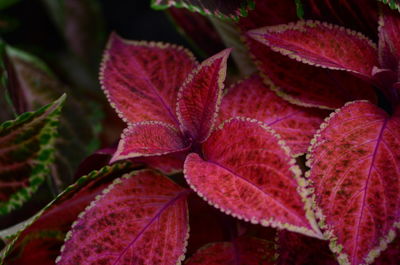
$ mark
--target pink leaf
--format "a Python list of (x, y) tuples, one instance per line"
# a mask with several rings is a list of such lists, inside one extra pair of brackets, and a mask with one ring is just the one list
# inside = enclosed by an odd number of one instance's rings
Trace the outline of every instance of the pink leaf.
[(200, 249), (188, 260), (187, 265), (233, 265), (231, 264), (240, 265), (267, 265), (274, 264), (275, 254), (275, 250), (274, 243), (264, 240), (248, 237), (242, 237), (230, 242), (220, 242), (207, 245)]
[(209, 135), (213, 128), (222, 95), (222, 91), (224, 87), (224, 82), (226, 75), (226, 63), (231, 49), (227, 49), (205, 60), (186, 80), (179, 92), (177, 102), (177, 112), (181, 127), (181, 130), (195, 141), (200, 142), (204, 141)]
[(302, 21), (295, 23), (266, 27), (259, 29), (251, 30), (248, 34), (255, 39), (268, 46), (273, 50), (304, 63), (325, 68), (350, 71), (366, 78), (370, 78), (373, 66), (378, 65), (376, 48), (373, 43), (361, 34), (338, 26), (316, 21)]
[[(367, 99), (372, 102), (376, 102), (376, 96), (372, 86), (351, 75), (346, 72), (338, 71), (333, 71), (312, 66), (298, 62), (271, 50), (270, 48), (243, 34), (247, 45), (252, 55), (256, 60), (257, 66), (263, 77), (264, 83), (271, 87), (279, 96), (292, 103), (303, 106), (314, 107), (320, 107), (328, 109), (335, 109), (340, 107), (347, 102), (357, 99)], [(291, 0), (283, 1), (263, 1), (257, 4), (257, 8), (249, 13), (249, 17), (241, 19), (238, 25), (243, 33), (259, 27), (286, 23), (297, 20), (295, 8)]]
[(177, 91), (187, 76), (197, 64), (192, 54), (185, 49), (170, 44), (139, 42), (124, 40), (112, 33), (104, 57), (101, 72), (101, 81), (104, 91), (112, 105), (124, 121), (130, 123), (151, 120), (155, 120), (178, 125), (174, 110), (176, 102)]
[(188, 148), (189, 144), (185, 142), (179, 130), (168, 124), (161, 122), (150, 121), (148, 122), (143, 122), (130, 124), (128, 128), (125, 129), (122, 135), (117, 149), (111, 161), (115, 161), (119, 160), (144, 156), (161, 155), (183, 150)]
[(145, 170), (134, 174), (130, 174), (116, 181), (103, 192), (85, 211), (83, 215), (73, 224), (71, 234), (67, 235), (66, 241), (56, 262), (58, 264), (104, 264), (152, 264), (175, 264), (183, 257), (188, 233), (188, 221), (186, 199), (188, 191), (181, 188), (165, 177), (151, 171)]
[(0, 258), (0, 264), (15, 265), (28, 264), (55, 265), (54, 261), (59, 253), (59, 250), (63, 243), (65, 235), (69, 230), (72, 224), (78, 216), (101, 191), (107, 187), (114, 179), (134, 170), (135, 168), (129, 163), (124, 162), (120, 163), (116, 163), (111, 166), (106, 166), (97, 171), (93, 171), (89, 174), (81, 177), (77, 182), (67, 188), (33, 218), (32, 223), (28, 224), (24, 229), (17, 234), (15, 239), (9, 244), (4, 252), (4, 256)]
[(316, 211), (321, 221), (321, 226), (331, 241), (331, 249), (338, 255), (338, 259), (343, 263), (359, 264), (370, 263), (389, 239), (395, 223), (399, 221), (400, 175), (400, 139), (399, 135), (400, 123), (400, 113), (399, 109), (391, 118), (382, 110), (370, 103), (362, 101), (358, 101), (346, 105), (335, 113), (321, 126), (322, 130), (313, 138), (308, 164), (311, 169), (309, 175), (316, 198)]
[(380, 25), (379, 30), (379, 56), (380, 64), (381, 68), (385, 68), (390, 69), (396, 72), (398, 71), (399, 64), (400, 58), (400, 19), (398, 11), (391, 10), (387, 7), (382, 5), (382, 13), (379, 22)]
[(320, 234), (313, 217), (309, 204), (306, 200), (299, 169), (290, 155), (290, 150), (269, 127), (260, 124), (259, 122), (244, 118), (235, 118), (228, 121), (214, 131), (202, 147), (203, 158), (194, 153), (190, 154), (185, 161), (184, 170), (185, 177), (190, 185), (197, 193), (211, 204), (222, 211), (240, 219), (268, 226), (283, 228), (319, 238)]
[(164, 174), (169, 175), (178, 173), (182, 171), (184, 162), (186, 157), (191, 149), (180, 151), (167, 154), (159, 156), (160, 155), (151, 156), (147, 156), (139, 157), (132, 160), (135, 162), (144, 163), (147, 167), (153, 168), (160, 171)]
[(223, 97), (219, 117), (219, 123), (232, 117), (238, 116), (242, 116), (256, 119), (263, 122), (275, 130), (286, 142), (292, 151), (294, 155), (300, 155), (306, 152), (310, 141), (322, 122), (324, 117), (327, 116), (327, 112), (320, 110), (302, 107), (291, 104), (279, 97), (263, 83), (259, 76), (255, 75), (235, 85), (228, 90), (228, 94)]

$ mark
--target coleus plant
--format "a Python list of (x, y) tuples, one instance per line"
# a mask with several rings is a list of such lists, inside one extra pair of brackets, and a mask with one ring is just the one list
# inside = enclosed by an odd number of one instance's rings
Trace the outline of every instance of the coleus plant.
[(367, 101), (354, 101), (337, 110), (324, 122), (312, 141), (307, 158), (307, 164), (311, 168), (307, 175), (315, 201), (314, 208), (321, 228), (331, 243), (331, 250), (337, 254), (338, 260), (341, 264), (358, 264), (371, 263), (394, 237), (399, 226), (399, 203), (400, 181), (398, 167), (400, 160), (399, 139), (400, 119), (399, 115), (400, 61), (400, 17), (397, 11), (392, 11), (382, 5), (379, 23), (379, 41), (378, 46), (361, 34), (335, 25), (317, 21), (302, 21), (295, 23), (272, 26), (251, 30), (248, 34), (253, 38), (268, 46), (273, 50), (300, 62), (337, 71), (344, 70), (373, 84), (386, 99), (386, 111)]
[[(188, 50), (169, 44), (127, 41), (112, 34), (105, 54), (101, 74), (102, 85), (111, 104), (128, 125), (112, 158), (112, 164), (81, 178), (53, 201), (9, 244), (0, 264), (54, 264), (55, 257), (58, 264), (178, 264), (183, 259), (189, 234), (189, 222), (196, 228), (193, 217), (203, 217), (190, 199), (196, 193), (220, 210), (240, 219), (278, 228), (278, 233), (273, 232), (269, 241), (243, 234), (231, 236), (231, 240), (206, 245), (187, 260), (185, 264), (338, 264), (362, 264), (371, 262), (395, 235), (394, 229), (398, 221), (398, 177), (397, 170), (399, 147), (396, 137), (398, 127), (396, 89), (392, 67), (384, 70), (378, 63), (370, 77), (363, 72), (352, 76), (345, 72), (325, 70), (317, 71), (317, 67), (306, 65), (297, 72), (295, 61), (284, 57), (246, 36), (246, 42), (258, 65), (262, 76), (254, 74), (224, 90), (226, 63), (230, 50), (225, 50), (198, 64)], [(255, 27), (286, 22), (289, 16), (280, 16), (278, 10), (295, 14), (293, 6), (284, 1), (270, 5), (273, 1), (258, 1), (256, 11), (237, 23), (243, 33)], [(365, 98), (376, 104), (377, 98), (372, 85), (380, 87), (392, 105), (389, 115), (366, 101), (355, 101), (333, 113), (316, 135), (316, 130), (323, 121), (325, 111), (293, 105), (283, 99), (305, 106), (315, 106), (331, 109), (342, 106), (345, 101)], [(313, 136), (308, 165), (311, 169), (308, 180), (302, 177), (294, 159), (305, 153)], [(398, 239), (376, 260), (376, 264), (397, 264)], [(179, 174), (168, 177), (152, 170), (138, 170), (125, 159), (146, 163), (167, 173), (183, 171), (186, 182)], [(199, 1), (152, 1), (185, 8)], [(227, 1), (203, 1), (205, 5), (205, 14), (213, 13), (206, 9)], [(330, 247), (337, 255), (337, 260), (320, 239), (331, 239)], [(338, 80), (338, 90), (333, 92), (328, 85)], [(371, 51), (362, 37), (365, 52)], [(308, 84), (313, 84), (311, 91), (303, 91)], [(189, 239), (196, 236), (196, 231), (191, 231)], [(210, 233), (218, 234), (210, 224)], [(363, 58), (366, 64), (372, 56)], [(65, 236), (65, 244), (58, 252)], [(384, 57), (391, 63), (392, 57)], [(320, 87), (324, 94), (318, 95)], [(343, 93), (342, 87), (350, 90)]]
[[(114, 34), (110, 37), (101, 70), (101, 81), (107, 97), (122, 119), (128, 123), (128, 128), (124, 131), (112, 161), (159, 156), (181, 153), (184, 160), (184, 176), (191, 189), (180, 187), (161, 175), (148, 172), (127, 175), (110, 186), (84, 211), (73, 225), (57, 260), (57, 264), (126, 264), (130, 262), (148, 264), (172, 264), (182, 259), (188, 234), (187, 197), (193, 190), (212, 205), (226, 213), (243, 220), (301, 233), (311, 237), (322, 238), (316, 223), (300, 171), (293, 158), (294, 154), (273, 128), (280, 132), (299, 153), (304, 152), (308, 141), (323, 117), (320, 113), (294, 106), (280, 99), (266, 89), (259, 77), (253, 76), (244, 81), (234, 85), (229, 94), (223, 99), (224, 82), (229, 49), (223, 51), (198, 64), (191, 53), (180, 47), (166, 44), (126, 41)], [(246, 112), (240, 112), (243, 103), (260, 100)], [(246, 93), (251, 87), (253, 94), (248, 98)], [(253, 120), (250, 116), (255, 116), (263, 121)], [(296, 136), (298, 132), (304, 132), (305, 136)], [(262, 106), (270, 101), (270, 108)], [(94, 237), (87, 236), (95, 230)], [(254, 244), (263, 244), (255, 239)], [(236, 100), (237, 109), (232, 106)], [(224, 244), (216, 247), (230, 247)]]

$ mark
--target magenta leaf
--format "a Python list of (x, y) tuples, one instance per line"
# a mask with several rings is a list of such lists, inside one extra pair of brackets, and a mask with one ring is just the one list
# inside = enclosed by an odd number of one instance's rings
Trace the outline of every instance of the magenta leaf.
[(338, 26), (316, 21), (300, 21), (300, 22), (282, 25), (270, 26), (254, 30), (252, 30), (248, 33), (251, 37), (268, 46), (273, 50), (298, 61), (312, 65), (330, 69), (343, 70), (357, 74), (366, 78), (370, 78), (373, 66), (378, 65), (376, 47), (371, 41), (359, 33)]
[(203, 142), (209, 135), (213, 128), (222, 96), (226, 74), (227, 60), (231, 49), (227, 49), (203, 61), (199, 67), (188, 77), (183, 85), (179, 90), (177, 102), (177, 113), (182, 132), (196, 142)]
[(293, 155), (300, 155), (306, 153), (310, 141), (322, 122), (324, 117), (327, 116), (327, 112), (318, 109), (306, 108), (291, 104), (279, 97), (263, 83), (261, 78), (254, 74), (253, 76), (236, 84), (229, 89), (227, 95), (225, 95), (222, 101), (219, 117), (219, 123), (227, 119), (237, 116), (253, 118), (263, 122), (277, 132), (292, 150)]
[(164, 176), (148, 170), (131, 173), (121, 178), (116, 180), (94, 201), (89, 206), (72, 226), (72, 232), (68, 234), (60, 255), (56, 260), (56, 264), (103, 264), (146, 264), (150, 265), (157, 264), (176, 264), (183, 258), (188, 234), (188, 222), (186, 198), (189, 191), (180, 187)]
[(188, 148), (188, 144), (184, 142), (183, 138), (179, 130), (166, 123), (153, 121), (143, 122), (130, 124), (124, 131), (119, 142), (118, 147), (111, 161), (115, 161), (119, 160), (144, 156), (159, 155), (167, 154), (172, 152), (181, 151)]
[(311, 169), (309, 175), (312, 189), (315, 193), (315, 202), (317, 217), (321, 220), (319, 224), (331, 242), (330, 247), (336, 253), (341, 264), (369, 264), (381, 251), (394, 233), (394, 226), (399, 219), (400, 178), (399, 174), (400, 154), (400, 139), (399, 135), (400, 123), (400, 114), (399, 109), (391, 118), (382, 110), (370, 103), (363, 101), (356, 101), (345, 106), (336, 112), (323, 124), (313, 140), (308, 160), (308, 165)]
[(204, 15), (211, 15), (226, 19), (228, 18), (236, 20), (242, 16), (246, 16), (248, 10), (254, 8), (254, 0), (204, 0), (200, 1), (196, 0), (152, 0), (152, 7), (155, 9), (164, 9), (173, 6), (181, 8), (182, 7), (189, 9), (191, 11), (198, 12)]
[(397, 73), (399, 65), (400, 59), (400, 21), (399, 12), (390, 10), (389, 8), (382, 6), (382, 13), (380, 18), (379, 37), (379, 59), (381, 68), (390, 69), (396, 73)]
[(275, 264), (275, 243), (256, 238), (248, 237), (241, 237), (229, 242), (220, 242), (209, 244), (201, 248), (187, 261), (186, 265), (233, 265), (231, 264), (240, 265), (270, 265)]
[(372, 86), (345, 72), (319, 68), (298, 62), (271, 50), (270, 48), (244, 34), (249, 30), (265, 26), (288, 23), (297, 20), (296, 13), (292, 0), (278, 1), (280, 2), (267, 0), (257, 3), (257, 8), (249, 13), (249, 16), (240, 20), (238, 24), (251, 54), (256, 60), (257, 66), (262, 75), (264, 82), (281, 97), (290, 102), (298, 105), (310, 107), (319, 107), (327, 109), (335, 109), (340, 107), (347, 102), (357, 99), (367, 99), (372, 102), (376, 102), (376, 96)]
[(322, 236), (317, 227), (302, 185), (304, 181), (300, 176), (300, 169), (295, 165), (295, 161), (291, 157), (289, 149), (273, 130), (257, 121), (239, 117), (227, 121), (211, 134), (207, 141), (202, 145), (203, 157), (195, 153), (190, 154), (186, 159), (184, 166), (185, 177), (189, 184), (197, 193), (211, 204), (222, 211), (240, 219), (254, 223), (260, 223), (265, 226), (270, 226), (297, 232), (316, 237)]
[(49, 177), (51, 164), (54, 160), (54, 146), (59, 122), (59, 118), (66, 96), (64, 95), (57, 100), (50, 104), (46, 105), (34, 112), (26, 112), (20, 115), (14, 120), (4, 122), (0, 124), (0, 216), (6, 214), (19, 207), (29, 199), (38, 189), (43, 182)]
[(197, 64), (192, 54), (185, 49), (170, 44), (139, 42), (124, 40), (112, 33), (104, 57), (101, 72), (101, 82), (104, 90), (111, 104), (116, 110), (119, 115), (124, 121), (129, 123), (154, 120), (169, 123), (174, 125), (178, 125), (177, 119), (175, 115), (176, 96), (179, 89), (187, 76)]
[(16, 265), (27, 264), (55, 265), (55, 258), (59, 255), (59, 250), (63, 243), (65, 235), (70, 229), (71, 225), (90, 202), (106, 188), (114, 179), (134, 170), (135, 168), (129, 163), (124, 162), (122, 163), (116, 163), (111, 166), (106, 166), (97, 171), (93, 171), (86, 175), (81, 177), (77, 182), (67, 188), (34, 217), (32, 221), (21, 231), (16, 236), (11, 243), (8, 244), (4, 252), (4, 256), (0, 260), (0, 264)]

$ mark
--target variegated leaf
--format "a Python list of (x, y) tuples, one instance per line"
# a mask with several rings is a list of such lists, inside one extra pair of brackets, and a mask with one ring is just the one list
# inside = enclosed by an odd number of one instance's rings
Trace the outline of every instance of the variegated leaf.
[(180, 124), (181, 131), (189, 138), (198, 143), (203, 142), (210, 134), (214, 126), (219, 106), (221, 102), (224, 85), (224, 81), (226, 76), (227, 60), (231, 49), (226, 49), (202, 62), (188, 77), (179, 91), (177, 101), (177, 113)]
[(306, 108), (291, 104), (276, 95), (270, 88), (263, 84), (262, 80), (258, 75), (254, 75), (230, 87), (228, 92), (223, 98), (217, 125), (221, 123), (225, 120), (237, 116), (242, 116), (256, 119), (263, 122), (275, 130), (286, 142), (292, 151), (293, 155), (297, 156), (306, 153), (310, 141), (322, 122), (324, 117), (328, 115), (328, 112), (316, 109)]
[(195, 0), (152, 0), (152, 7), (155, 9), (164, 9), (172, 6), (182, 8), (186, 8), (194, 12), (198, 12), (204, 15), (211, 15), (227, 19), (227, 18), (236, 20), (242, 16), (246, 16), (248, 10), (254, 8), (254, 0), (201, 0), (203, 1)]
[(23, 264), (55, 265), (55, 260), (64, 241), (65, 234), (69, 231), (71, 225), (90, 202), (115, 179), (135, 169), (130, 163), (122, 162), (124, 163), (117, 163), (111, 166), (106, 166), (97, 171), (93, 171), (79, 179), (60, 194), (42, 210), (29, 221), (25, 228), (16, 235), (12, 242), (7, 245), (4, 255), (0, 260), (0, 264), (14, 265)]
[(321, 220), (320, 225), (331, 242), (330, 247), (336, 254), (341, 264), (370, 264), (393, 236), (395, 224), (399, 222), (400, 196), (400, 139), (399, 135), (400, 127), (400, 113), (399, 108), (391, 117), (373, 104), (363, 101), (356, 101), (345, 106), (337, 111), (322, 125), (320, 130), (313, 139), (308, 162), (310, 168), (309, 177), (312, 189), (315, 193), (317, 218)]
[(400, 11), (400, 1), (398, 0), (377, 0), (379, 1), (386, 4), (392, 9), (398, 9), (396, 10)]
[(240, 237), (230, 242), (221, 242), (209, 244), (200, 249), (187, 261), (186, 265), (230, 265), (234, 264), (237, 265), (270, 265), (275, 264), (275, 243), (256, 238), (246, 237)]
[(186, 159), (184, 167), (185, 177), (191, 187), (202, 197), (212, 205), (224, 212), (238, 218), (254, 223), (294, 231), (315, 237), (320, 237), (321, 235), (317, 227), (303, 188), (304, 181), (300, 176), (300, 169), (295, 165), (295, 161), (291, 157), (290, 150), (275, 132), (270, 128), (256, 121), (244, 118), (232, 118), (216, 129), (202, 146), (202, 157), (195, 153), (190, 154)]
[(292, 103), (303, 106), (330, 109), (338, 108), (347, 102), (357, 99), (367, 99), (372, 102), (376, 102), (376, 96), (372, 86), (345, 72), (319, 68), (298, 62), (271, 50), (270, 48), (251, 38), (246, 35), (246, 31), (266, 26), (270, 26), (292, 22), (297, 20), (295, 7), (292, 0), (277, 1), (268, 0), (257, 3), (257, 9), (250, 12), (248, 17), (241, 19), (238, 24), (251, 54), (254, 59), (266, 85), (270, 86), (279, 96)]
[(49, 166), (54, 160), (54, 144), (57, 133), (58, 120), (65, 97), (65, 95), (54, 102), (41, 108), (35, 112), (27, 112), (19, 116), (15, 120), (3, 122), (0, 127), (0, 215), (6, 214), (12, 210), (22, 205), (38, 188), (50, 174)]
[(56, 260), (56, 264), (92, 264), (146, 264), (150, 265), (163, 264), (176, 264), (183, 258), (188, 234), (188, 221), (186, 199), (190, 191), (180, 187), (164, 176), (148, 170), (144, 170), (133, 174), (128, 174), (117, 180), (111, 185), (94, 201), (89, 206), (72, 226), (72, 232), (68, 234), (60, 255)]
[(117, 149), (111, 161), (115, 161), (119, 160), (144, 156), (161, 155), (184, 150), (189, 148), (190, 144), (186, 142), (180, 131), (167, 123), (150, 121), (148, 122), (142, 122), (130, 124), (128, 128), (124, 130)]
[(266, 27), (249, 31), (249, 35), (253, 38), (266, 45), (273, 50), (298, 61), (312, 65), (330, 69), (350, 71), (367, 79), (371, 77), (373, 66), (378, 65), (376, 47), (374, 43), (361, 34), (335, 25), (317, 21), (299, 21), (301, 22)]
[(175, 125), (179, 125), (175, 113), (176, 98), (179, 89), (188, 75), (194, 68), (197, 64), (192, 54), (184, 48), (168, 44), (161, 43), (128, 41), (121, 38), (115, 34), (111, 34), (103, 60), (100, 77), (103, 88), (111, 104), (125, 122), (130, 123), (145, 121), (161, 121)]

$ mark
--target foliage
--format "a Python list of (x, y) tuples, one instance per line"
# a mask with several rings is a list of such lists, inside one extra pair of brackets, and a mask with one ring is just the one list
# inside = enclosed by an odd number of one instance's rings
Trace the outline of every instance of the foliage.
[[(6, 221), (15, 216), (25, 219), (30, 216), (24, 206), (35, 201), (35, 191), (54, 192), (54, 200), (37, 206), (35, 215), (21, 224), (0, 233), (5, 244), (0, 264), (227, 264), (299, 264), (397, 264), (399, 255), (400, 201), (400, 18), (398, 1), (324, 0), (268, 0), (148, 1), (154, 9), (167, 9), (168, 15), (195, 50), (196, 55), (179, 45), (160, 42), (127, 40), (112, 32), (104, 49), (98, 88), (83, 88), (91, 81), (93, 67), (100, 58), (97, 52), (102, 45), (104, 30), (98, 2), (65, 0), (57, 4), (43, 0), (65, 43), (66, 53), (80, 70), (72, 74), (71, 69), (51, 71), (61, 64), (46, 63), (34, 56), (2, 42), (0, 52), (2, 107), (0, 133), (0, 213)], [(94, 151), (99, 132), (107, 132), (119, 119), (125, 128), (118, 138), (103, 139), (100, 150)], [(99, 108), (104, 109), (108, 120), (99, 126)], [(17, 1), (7, 1), (3, 8), (18, 5)], [(111, 106), (119, 117), (108, 113), (107, 105)], [(69, 95), (62, 112), (65, 96), (55, 99), (65, 92)], [(82, 77), (71, 82), (71, 76)], [(100, 86), (105, 95), (98, 95)]]

